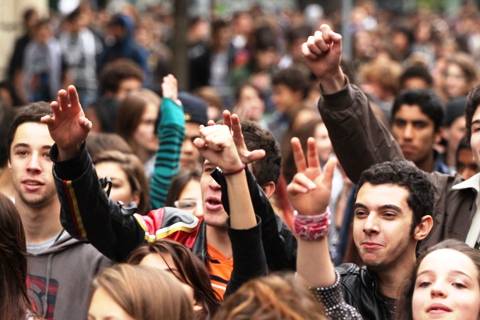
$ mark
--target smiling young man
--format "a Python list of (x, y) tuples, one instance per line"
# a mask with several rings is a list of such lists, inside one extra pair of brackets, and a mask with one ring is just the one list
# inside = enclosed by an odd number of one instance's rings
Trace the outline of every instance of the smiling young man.
[[(298, 212), (295, 218), (295, 225), (302, 223), (298, 217), (310, 217), (310, 221), (306, 223), (304, 235), (297, 233), (298, 241), (297, 272), (311, 288), (324, 288), (317, 291), (320, 296), (325, 289), (340, 285), (346, 302), (357, 309), (364, 319), (393, 319), (395, 314), (395, 303), (400, 296), (404, 281), (410, 274), (415, 265), (417, 243), (428, 235), (432, 227), (433, 220), (430, 214), (433, 209), (433, 197), (434, 189), (426, 174), (407, 161), (396, 161), (377, 164), (363, 172), (358, 183), (358, 191), (355, 198), (353, 226), (353, 239), (364, 266), (360, 267), (354, 264), (341, 264), (335, 272), (328, 249), (328, 237), (322, 236), (315, 231), (320, 229), (315, 222), (321, 213), (327, 212), (331, 192), (332, 164), (327, 164), (323, 173), (319, 166), (313, 139), (308, 140), (308, 166), (305, 162), (299, 139), (293, 139), (292, 146), (298, 171), (287, 189), (292, 205)], [(321, 236), (313, 238), (304, 237), (310, 232)]]
[(101, 267), (108, 264), (107, 260), (91, 245), (76, 240), (63, 229), (60, 223), (60, 205), (57, 195), (52, 170), (53, 163), (50, 159), (50, 150), (54, 142), (49, 133), (47, 125), (40, 122), (41, 117), (49, 114), (49, 104), (40, 102), (31, 104), (21, 109), (11, 123), (8, 138), (8, 159), (12, 177), (15, 205), (18, 210), (25, 230), (28, 267), (28, 293), (36, 313), (46, 319), (85, 319), (90, 293), (89, 284)]

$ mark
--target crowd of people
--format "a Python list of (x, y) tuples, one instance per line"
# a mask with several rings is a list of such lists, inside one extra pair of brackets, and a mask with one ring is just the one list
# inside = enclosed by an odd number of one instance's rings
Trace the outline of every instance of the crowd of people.
[(480, 81), (476, 59), (480, 58), (480, 8), (467, 0), (454, 16), (426, 10), (400, 14), (378, 8), (373, 1), (358, 1), (350, 16), (353, 53), (347, 61), (338, 12), (319, 15), (318, 5), (268, 14), (258, 5), (229, 17), (190, 17), (186, 36), (188, 80), (182, 88), (172, 71), (174, 19), (163, 5), (153, 5), (142, 11), (128, 4), (116, 13), (83, 0), (76, 9), (46, 18), (29, 8), (23, 15), (25, 34), (17, 39), (0, 92), (0, 314), (1, 320), (98, 319), (277, 319), (480, 320)]

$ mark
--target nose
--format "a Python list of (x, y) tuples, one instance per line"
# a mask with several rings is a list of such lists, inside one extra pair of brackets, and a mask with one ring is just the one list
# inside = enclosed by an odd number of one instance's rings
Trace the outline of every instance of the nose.
[(33, 152), (28, 162), (27, 167), (27, 171), (32, 173), (36, 173), (41, 172), (41, 169), (39, 155), (37, 152)]
[(447, 295), (447, 290), (445, 290), (445, 285), (439, 281), (436, 281), (432, 284), (431, 289), (431, 297), (434, 298), (445, 298)]
[(363, 228), (364, 233), (368, 235), (378, 233), (379, 231), (378, 220), (375, 214), (371, 213), (372, 214), (369, 214), (364, 223)]
[(181, 150), (182, 153), (186, 153), (189, 154), (193, 153), (193, 150), (194, 146), (191, 140), (191, 139), (186, 137), (183, 142)]
[(413, 128), (412, 124), (407, 124), (405, 127), (403, 135), (404, 135), (404, 139), (409, 140), (411, 140), (413, 137)]
[(221, 186), (212, 178), (210, 178), (208, 185), (210, 189), (216, 191), (221, 190)]

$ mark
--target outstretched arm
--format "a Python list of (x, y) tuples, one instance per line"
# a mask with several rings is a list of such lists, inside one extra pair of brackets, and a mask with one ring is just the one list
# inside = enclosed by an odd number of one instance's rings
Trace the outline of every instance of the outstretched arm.
[(323, 171), (320, 166), (315, 140), (310, 137), (307, 143), (307, 160), (305, 158), (300, 142), (297, 138), (293, 138), (291, 142), (296, 166), (298, 171), (287, 188), (289, 197), (293, 206), (298, 211), (294, 219), (294, 227), (298, 242), (297, 265), (297, 274), (303, 279), (313, 292), (317, 301), (323, 304), (327, 315), (330, 319), (362, 319), (361, 315), (351, 306), (346, 303), (341, 290), (339, 274), (335, 270), (328, 249), (328, 237), (329, 215), (327, 207), (330, 198), (333, 174), (336, 162), (333, 158), (328, 161)]
[(158, 121), (157, 135), (159, 142), (159, 147), (155, 156), (155, 165), (150, 184), (150, 196), (152, 208), (160, 208), (164, 206), (169, 187), (172, 179), (179, 171), (179, 162), (181, 149), (184, 137), (185, 122), (183, 110), (181, 103), (178, 99), (178, 87), (176, 78), (171, 74), (163, 78), (162, 86), (163, 98), (160, 109), (161, 117)]
[(373, 164), (391, 160), (404, 159), (401, 151), (388, 129), (378, 120), (370, 108), (368, 99), (362, 91), (355, 86), (349, 84), (340, 67), (342, 44), (341, 35), (336, 33), (327, 25), (323, 25), (301, 46), (307, 65), (319, 80), (323, 97), (319, 103), (319, 110), (326, 125), (336, 154), (351, 181), (356, 182), (362, 171), (368, 168)]

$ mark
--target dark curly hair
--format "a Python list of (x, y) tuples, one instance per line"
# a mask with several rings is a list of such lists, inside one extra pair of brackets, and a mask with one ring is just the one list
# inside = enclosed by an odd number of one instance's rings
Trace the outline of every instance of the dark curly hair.
[(420, 223), (423, 216), (432, 214), (434, 205), (434, 187), (426, 173), (419, 169), (412, 163), (403, 159), (402, 161), (391, 161), (375, 164), (361, 174), (358, 184), (357, 193), (363, 184), (368, 183), (373, 185), (392, 184), (406, 188), (409, 192), (407, 202), (413, 213), (413, 219), (412, 230)]
[(477, 86), (472, 89), (469, 93), (467, 97), (465, 113), (466, 119), (466, 136), (468, 140), (469, 143), (470, 141), (471, 135), (471, 131), (473, 116), (475, 112), (480, 104), (480, 86)]
[(262, 186), (271, 181), (276, 184), (280, 176), (281, 156), (279, 147), (276, 141), (270, 132), (262, 128), (254, 122), (250, 121), (242, 121), (241, 123), (243, 136), (248, 149), (249, 150), (261, 149), (265, 150), (266, 154), (264, 158), (253, 163), (253, 173), (255, 176), (259, 185)]
[(413, 90), (406, 90), (402, 92), (395, 98), (392, 109), (391, 116), (392, 122), (397, 112), (398, 112), (402, 105), (414, 105), (419, 107), (422, 113), (424, 113), (433, 123), (436, 132), (440, 128), (443, 122), (444, 112), (445, 108), (442, 102), (438, 96), (431, 90), (427, 89), (417, 89)]

